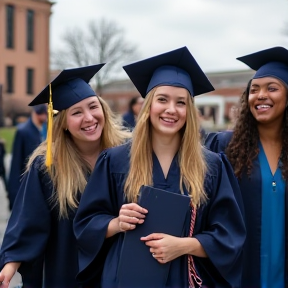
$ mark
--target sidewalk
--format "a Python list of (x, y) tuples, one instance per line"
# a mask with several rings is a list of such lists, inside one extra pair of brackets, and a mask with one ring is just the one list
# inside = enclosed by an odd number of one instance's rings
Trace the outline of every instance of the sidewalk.
[[(9, 208), (9, 204), (4, 186), (2, 179), (0, 181), (0, 245), (1, 245), (4, 233), (6, 228), (7, 222), (8, 219), (10, 215)], [(10, 166), (11, 156), (9, 153), (7, 156), (6, 154), (5, 161), (6, 171), (9, 172), (10, 170)]]
[(0, 183), (0, 245), (1, 245), (4, 233), (6, 228), (7, 222), (8, 219), (10, 214), (8, 206), (8, 201), (4, 187), (4, 184), (1, 178)]

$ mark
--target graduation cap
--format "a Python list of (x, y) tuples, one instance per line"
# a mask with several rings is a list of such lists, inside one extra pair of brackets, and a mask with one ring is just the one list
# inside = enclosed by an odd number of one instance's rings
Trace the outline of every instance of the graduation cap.
[(288, 50), (282, 47), (273, 47), (268, 49), (262, 50), (251, 54), (236, 58), (238, 60), (246, 64), (252, 69), (257, 71), (253, 77), (253, 79), (261, 78), (266, 77), (273, 77), (277, 78), (282, 81), (288, 85)]
[(56, 110), (60, 111), (68, 108), (82, 100), (88, 97), (96, 95), (95, 91), (91, 87), (88, 83), (89, 83), (90, 79), (106, 64), (97, 64), (99, 65), (94, 65), (83, 67), (63, 70), (58, 76), (39, 93), (29, 105), (30, 106), (38, 105), (40, 104), (49, 103), (49, 99), (50, 95), (49, 87), (51, 87), (53, 107)]
[(38, 104), (40, 105), (33, 106), (33, 110), (37, 113), (36, 114), (40, 115), (43, 114), (47, 114), (47, 105), (45, 104)]
[(148, 92), (157, 86), (162, 85), (181, 87), (187, 89), (192, 96), (194, 96), (212, 91), (214, 90), (214, 88), (196, 61), (186, 46), (178, 49), (162, 54), (137, 62), (123, 66), (123, 68), (143, 98), (145, 98)]
[(41, 104), (48, 103), (48, 118), (47, 141), (46, 164), (49, 169), (52, 163), (52, 135), (53, 113), (53, 108), (59, 111), (67, 109), (73, 105), (87, 98), (92, 96), (96, 96), (95, 92), (88, 84), (90, 80), (105, 64), (97, 64), (99, 65), (94, 65), (71, 69), (64, 70), (50, 83), (39, 93), (29, 105), (32, 106)]

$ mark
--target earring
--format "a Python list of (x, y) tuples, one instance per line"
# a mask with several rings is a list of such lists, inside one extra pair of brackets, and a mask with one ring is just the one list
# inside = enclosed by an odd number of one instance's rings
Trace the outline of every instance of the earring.
[(69, 129), (66, 127), (65, 130), (66, 131)]

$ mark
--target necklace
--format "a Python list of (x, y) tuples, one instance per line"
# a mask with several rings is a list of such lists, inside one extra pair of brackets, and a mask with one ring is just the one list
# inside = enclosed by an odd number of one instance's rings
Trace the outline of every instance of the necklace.
[(275, 180), (273, 180), (272, 183), (272, 188), (273, 192), (276, 192), (276, 186), (277, 184)]

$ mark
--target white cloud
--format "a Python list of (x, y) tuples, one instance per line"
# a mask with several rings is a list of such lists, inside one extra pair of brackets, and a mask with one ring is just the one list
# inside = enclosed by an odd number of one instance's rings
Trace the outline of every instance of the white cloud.
[(86, 28), (89, 21), (104, 18), (115, 21), (125, 30), (127, 41), (137, 45), (142, 58), (148, 57), (184, 46), (188, 47), (205, 72), (241, 69), (247, 68), (235, 59), (236, 57), (274, 46), (281, 46), (288, 47), (288, 37), (283, 34), (284, 26), (288, 27), (287, 13), (288, 9), (288, 0), (172, 0), (58, 0), (52, 9), (53, 13), (50, 19), (51, 27), (51, 51), (61, 47), (61, 37), (67, 30), (75, 27)]

